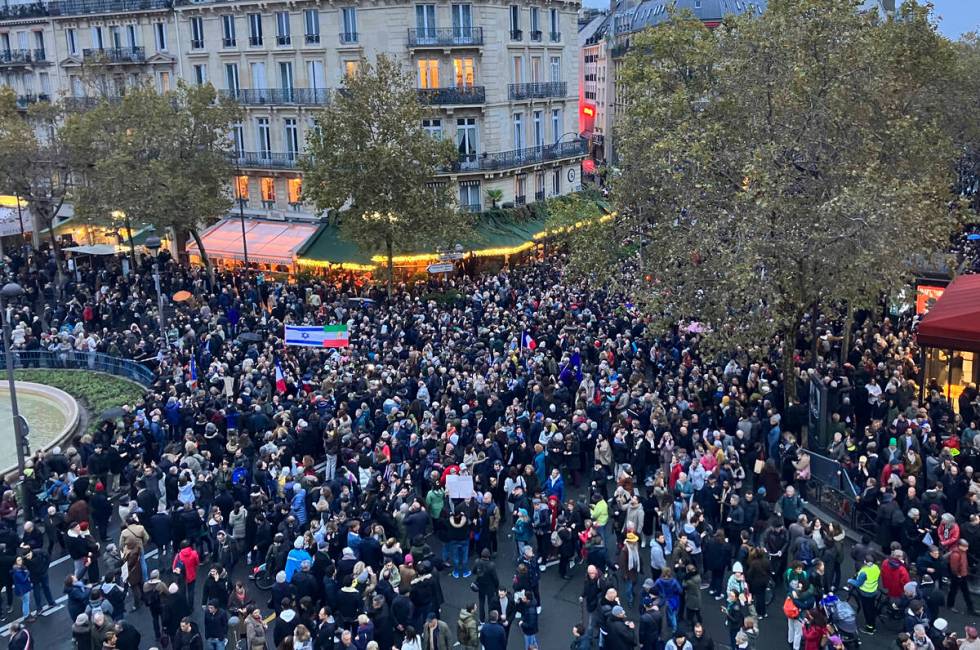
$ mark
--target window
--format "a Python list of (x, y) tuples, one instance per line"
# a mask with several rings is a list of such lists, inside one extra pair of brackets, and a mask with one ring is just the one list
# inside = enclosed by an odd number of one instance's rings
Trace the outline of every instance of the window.
[(514, 114), (513, 119), (513, 133), (514, 149), (523, 149), (525, 145), (523, 118), (523, 114), (519, 112)]
[(136, 25), (131, 24), (127, 26), (127, 46), (134, 49), (138, 46), (138, 42)]
[[(123, 45), (122, 44), (122, 32), (118, 26), (111, 26), (110, 29), (110, 39), (111, 47), (115, 49), (121, 49)], [(22, 44), (26, 47), (26, 41)]]
[(291, 95), (294, 87), (293, 66), (291, 62), (279, 62), (280, 88), (287, 97), (287, 101), (292, 101)]
[(102, 27), (93, 27), (91, 34), (91, 44), (93, 49), (101, 50), (104, 49), (103, 32)]
[(474, 86), (475, 79), (474, 70), (474, 63), (472, 58), (457, 58), (453, 60), (455, 82), (455, 86), (459, 88), (463, 87), (470, 88)]
[(343, 62), (344, 72), (345, 76), (353, 76), (357, 74), (359, 67), (359, 61), (355, 60), (347, 60)]
[(236, 35), (235, 15), (227, 14), (222, 16), (223, 44), (224, 47), (235, 47), (237, 42)]
[(471, 163), (476, 160), (477, 146), (476, 118), (457, 118), (456, 140), (460, 163)]
[(236, 96), (240, 89), (240, 85), (238, 65), (234, 63), (225, 64), (226, 80), (227, 88), (232, 95)]
[(191, 17), (191, 49), (204, 49), (204, 36), (203, 17)]
[(289, 178), (287, 181), (287, 199), (289, 203), (293, 208), (298, 210), (302, 203), (302, 178)]
[(561, 109), (555, 108), (557, 109), (552, 109), (551, 117), (552, 121), (553, 143), (557, 144), (563, 134), (562, 130)]
[(342, 9), (342, 24), (341, 43), (358, 43), (356, 7), (346, 7)]
[(539, 171), (535, 173), (535, 200), (540, 201), (544, 200), (546, 196), (545, 172)]
[(530, 74), (530, 82), (535, 83), (542, 81), (541, 66), (542, 64), (541, 57), (537, 56), (533, 56), (530, 60), (531, 67)]
[(235, 197), (246, 206), (248, 205), (249, 195), (249, 191), (248, 176), (241, 175), (235, 177)]
[(248, 13), (249, 37), (249, 45), (255, 47), (263, 45), (263, 35), (261, 14), (257, 13)]
[(304, 12), (305, 32), (305, 42), (308, 44), (316, 44), (320, 42), (320, 14), (318, 9), (308, 9)]
[[(232, 126), (232, 130), (234, 149), (237, 155), (240, 156), (244, 153), (245, 145), (244, 127), (242, 123), (237, 123)], [(247, 183), (244, 195), (247, 199), (248, 194), (247, 189)]]
[(76, 75), (70, 75), (69, 78), (70, 86), (73, 97), (84, 97), (84, 88), (80, 76)]
[(205, 85), (208, 81), (207, 68), (207, 64), (197, 64), (193, 66), (194, 80), (197, 85)]
[(429, 135), (435, 139), (442, 139), (442, 126), (441, 119), (436, 118), (422, 119), (422, 127)]
[(39, 72), (40, 91), (41, 93), (50, 97), (51, 93), (50, 78), (49, 74), (46, 72)]
[(316, 90), (325, 90), (326, 86), (325, 81), (325, 70), (324, 63), (319, 60), (310, 60), (306, 62), (307, 68), (307, 83), (310, 88)]
[(520, 7), (517, 5), (510, 5), (510, 10), (509, 14), (510, 20), (510, 32), (511, 40), (521, 40), (523, 36), (520, 27)]
[(66, 41), (68, 53), (71, 55), (77, 55), (78, 51), (77, 47), (77, 43), (76, 30), (73, 28), (67, 28), (66, 31)]
[(513, 81), (515, 84), (519, 84), (523, 83), (524, 72), (523, 57), (518, 55), (513, 57)]
[(416, 12), (416, 19), (417, 37), (421, 39), (435, 40), (437, 35), (436, 32), (436, 9), (434, 4), (420, 4), (415, 6)]
[(461, 209), (471, 212), (478, 212), (480, 209), (481, 189), (481, 185), (479, 181), (461, 181), (459, 184), (459, 205)]
[(287, 156), (289, 160), (295, 160), (299, 150), (299, 139), (297, 122), (295, 118), (284, 118), (284, 131)]
[(264, 117), (256, 118), (256, 124), (257, 150), (259, 157), (267, 159), (271, 157), (271, 135), (269, 118)]
[(34, 34), (35, 43), (34, 44), (36, 52), (42, 60), (45, 58), (45, 49), (44, 33), (41, 31), (35, 31)]
[(550, 40), (553, 42), (558, 42), (561, 40), (560, 21), (560, 15), (557, 8), (551, 8), (549, 11), (549, 26)]
[(452, 4), (453, 34), (454, 38), (459, 39), (469, 39), (473, 37), (472, 8), (471, 4)]
[(154, 24), (155, 43), (157, 51), (165, 52), (167, 49), (166, 27), (164, 22), (158, 22)]
[(260, 180), (260, 184), (263, 207), (269, 209), (275, 207), (276, 195), (274, 178), (270, 177), (262, 177)]
[(561, 82), (561, 61), (560, 57), (556, 56), (552, 56), (550, 59), (550, 82)]
[(160, 71), (157, 76), (158, 86), (158, 92), (162, 94), (169, 92), (172, 88), (171, 89), (170, 71)]
[(439, 76), (438, 71), (439, 67), (439, 63), (437, 59), (420, 59), (418, 62), (418, 80), (419, 88), (428, 89), (439, 87)]
[(552, 195), (561, 195), (561, 169), (559, 168), (552, 171)]
[(538, 7), (530, 7), (530, 37), (532, 41), (538, 41), (542, 40), (542, 33), (540, 29), (540, 12)]
[(532, 115), (533, 133), (533, 146), (539, 148), (544, 146), (544, 133), (543, 112), (540, 110), (535, 110)]
[(289, 18), (289, 12), (282, 11), (276, 13), (277, 39), (277, 45), (283, 46), (291, 44), (291, 36)]
[(250, 70), (251, 88), (255, 90), (263, 90), (268, 88), (266, 74), (265, 62), (252, 62), (249, 66)]
[(527, 178), (525, 174), (518, 174), (515, 178), (515, 204), (522, 205), (526, 203)]

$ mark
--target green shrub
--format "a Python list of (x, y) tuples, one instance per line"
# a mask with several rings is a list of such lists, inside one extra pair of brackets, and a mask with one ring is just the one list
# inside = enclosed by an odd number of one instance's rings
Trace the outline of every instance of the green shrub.
[(51, 386), (64, 391), (76, 399), (89, 413), (89, 430), (97, 429), (99, 416), (107, 410), (128, 404), (132, 405), (141, 400), (146, 391), (140, 386), (130, 381), (110, 375), (82, 370), (36, 369), (20, 369), (15, 371), (16, 379)]

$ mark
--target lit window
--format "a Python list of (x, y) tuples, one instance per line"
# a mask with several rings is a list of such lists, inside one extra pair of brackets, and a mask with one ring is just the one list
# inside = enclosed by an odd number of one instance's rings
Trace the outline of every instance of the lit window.
[(420, 59), (418, 62), (419, 88), (430, 89), (439, 87), (439, 63), (437, 59)]
[(275, 187), (274, 178), (270, 177), (263, 177), (261, 180), (261, 190), (263, 202), (275, 202), (276, 198), (275, 193)]
[(299, 178), (291, 178), (287, 180), (288, 203), (293, 204), (301, 203), (302, 191), (302, 180)]
[(243, 200), (247, 202), (249, 199), (249, 192), (248, 177), (243, 175), (244, 176), (237, 176), (235, 180), (235, 184), (236, 198)]
[(349, 60), (344, 62), (344, 68), (345, 76), (353, 76), (357, 74), (359, 66), (359, 62), (355, 60)]

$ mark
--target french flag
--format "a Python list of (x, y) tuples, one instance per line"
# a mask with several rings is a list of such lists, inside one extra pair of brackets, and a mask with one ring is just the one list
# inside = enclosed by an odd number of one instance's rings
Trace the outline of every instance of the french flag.
[(520, 344), (522, 348), (525, 348), (531, 351), (536, 350), (537, 344), (527, 331), (523, 331), (521, 336), (521, 340)]
[(276, 384), (276, 388), (277, 392), (282, 393), (286, 393), (287, 387), (283, 371), (280, 363), (277, 359), (276, 364), (276, 370), (275, 374)]
[(196, 388), (198, 383), (198, 379), (196, 363), (194, 358), (192, 355), (190, 362), (190, 368), (189, 366), (191, 383), (192, 387)]

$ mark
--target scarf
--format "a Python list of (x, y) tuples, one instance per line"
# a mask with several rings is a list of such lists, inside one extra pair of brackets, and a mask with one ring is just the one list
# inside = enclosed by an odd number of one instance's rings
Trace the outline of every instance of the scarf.
[(638, 545), (635, 543), (626, 543), (624, 546), (627, 552), (627, 570), (641, 570)]

